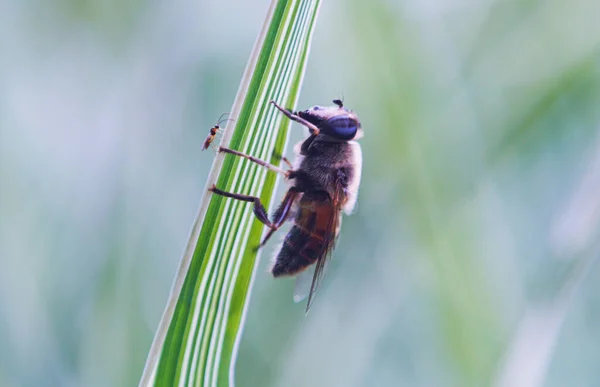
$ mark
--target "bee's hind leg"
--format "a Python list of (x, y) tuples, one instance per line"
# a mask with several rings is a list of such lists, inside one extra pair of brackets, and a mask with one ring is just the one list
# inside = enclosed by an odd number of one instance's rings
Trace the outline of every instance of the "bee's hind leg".
[(218, 149), (219, 152), (229, 153), (230, 154), (245, 158), (274, 172), (279, 173), (285, 176), (285, 177), (289, 177), (291, 171), (286, 171), (278, 167), (267, 162), (252, 156), (245, 154), (241, 152), (220, 146)]
[(259, 198), (254, 196), (232, 193), (221, 190), (217, 188), (213, 185), (209, 190), (211, 192), (218, 195), (234, 199), (254, 203), (253, 212), (258, 219), (270, 229), (264, 239), (256, 249), (264, 246), (269, 239), (281, 226), (286, 220), (290, 214), (290, 211), (295, 200), (300, 191), (294, 187), (291, 187), (286, 194), (282, 202), (273, 215), (273, 223), (268, 218), (267, 213)]
[(271, 228), (274, 226), (269, 219), (266, 210), (258, 197), (240, 194), (237, 194), (224, 191), (217, 188), (213, 185), (209, 190), (211, 192), (218, 195), (234, 199), (253, 203), (253, 212), (258, 219), (267, 226)]
[(273, 215), (272, 224), (269, 231), (259, 246), (260, 247), (264, 246), (269, 239), (281, 226), (287, 219), (290, 214), (290, 211), (295, 200), (300, 191), (294, 187), (291, 187), (287, 192), (282, 202)]

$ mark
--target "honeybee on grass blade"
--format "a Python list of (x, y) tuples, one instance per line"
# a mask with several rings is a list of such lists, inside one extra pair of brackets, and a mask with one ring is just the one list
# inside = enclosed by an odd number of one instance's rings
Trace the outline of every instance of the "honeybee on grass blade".
[(360, 145), (354, 140), (362, 137), (362, 129), (358, 116), (344, 107), (342, 101), (336, 99), (333, 106), (315, 106), (303, 111), (293, 112), (280, 106), (272, 100), (271, 103), (287, 117), (307, 127), (310, 133), (308, 137), (294, 147), (296, 158), (292, 168), (287, 171), (264, 161), (231, 149), (219, 147), (219, 151), (242, 157), (283, 175), (288, 183), (288, 189), (281, 203), (270, 219), (259, 198), (242, 194), (226, 192), (214, 186), (210, 189), (214, 194), (253, 203), (255, 216), (270, 229), (259, 246), (263, 246), (276, 231), (288, 220), (292, 220), (294, 224), (284, 239), (270, 270), (274, 277), (291, 276), (298, 276), (294, 299), (298, 301), (302, 299), (299, 289), (305, 281), (306, 269), (314, 264), (314, 273), (310, 282), (306, 312), (310, 309), (316, 291), (323, 277), (325, 266), (334, 248), (340, 230), (342, 210), (349, 215), (355, 206), (361, 177), (362, 157)]
[(205, 140), (203, 145), (202, 150), (206, 150), (212, 143), (216, 137), (217, 133), (221, 130), (220, 124), (224, 122), (232, 120), (231, 118), (223, 119), (224, 116), (228, 114), (229, 113), (223, 113), (219, 118), (219, 119), (215, 125), (211, 128), (210, 127), (209, 133)]

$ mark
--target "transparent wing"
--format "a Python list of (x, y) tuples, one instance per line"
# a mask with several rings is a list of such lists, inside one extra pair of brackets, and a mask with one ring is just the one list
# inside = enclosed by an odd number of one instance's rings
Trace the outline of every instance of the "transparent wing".
[(331, 256), (332, 252), (335, 247), (335, 243), (339, 234), (341, 222), (341, 209), (338, 203), (337, 197), (329, 203), (332, 207), (333, 217), (332, 215), (328, 227), (329, 232), (325, 236), (323, 243), (323, 248), (320, 256), (314, 265), (314, 271), (308, 294), (308, 299), (305, 312), (308, 313), (316, 296), (316, 293), (319, 288), (325, 273), (326, 264)]
[(293, 298), (295, 303), (299, 303), (308, 297), (310, 293), (313, 278), (315, 269), (315, 265), (311, 265), (309, 268), (297, 275), (295, 283), (294, 292)]

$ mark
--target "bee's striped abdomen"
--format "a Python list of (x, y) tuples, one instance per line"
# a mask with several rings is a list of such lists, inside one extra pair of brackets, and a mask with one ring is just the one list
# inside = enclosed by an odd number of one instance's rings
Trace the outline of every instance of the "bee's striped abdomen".
[(272, 269), (272, 274), (276, 277), (288, 275), (294, 275), (302, 271), (315, 262), (319, 256), (319, 252), (313, 248), (306, 248), (313, 236), (306, 234), (300, 227), (293, 226), (285, 239), (276, 259), (275, 264)]
[(330, 244), (332, 230), (331, 229), (332, 221), (336, 215), (331, 202), (328, 198), (324, 200), (318, 200), (304, 196), (300, 202), (300, 208), (295, 220), (295, 224), (286, 236), (282, 246), (276, 258), (275, 263), (271, 271), (275, 277), (289, 275), (294, 275), (304, 270), (309, 266), (313, 264), (319, 259), (323, 257)]

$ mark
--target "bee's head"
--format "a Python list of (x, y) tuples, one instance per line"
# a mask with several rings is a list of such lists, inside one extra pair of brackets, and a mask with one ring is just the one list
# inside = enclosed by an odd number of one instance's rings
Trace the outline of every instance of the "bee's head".
[(317, 126), (323, 134), (338, 140), (344, 141), (348, 141), (362, 137), (362, 131), (360, 122), (356, 114), (343, 107), (342, 100), (335, 99), (334, 106), (314, 106), (306, 110), (297, 112), (297, 115)]

